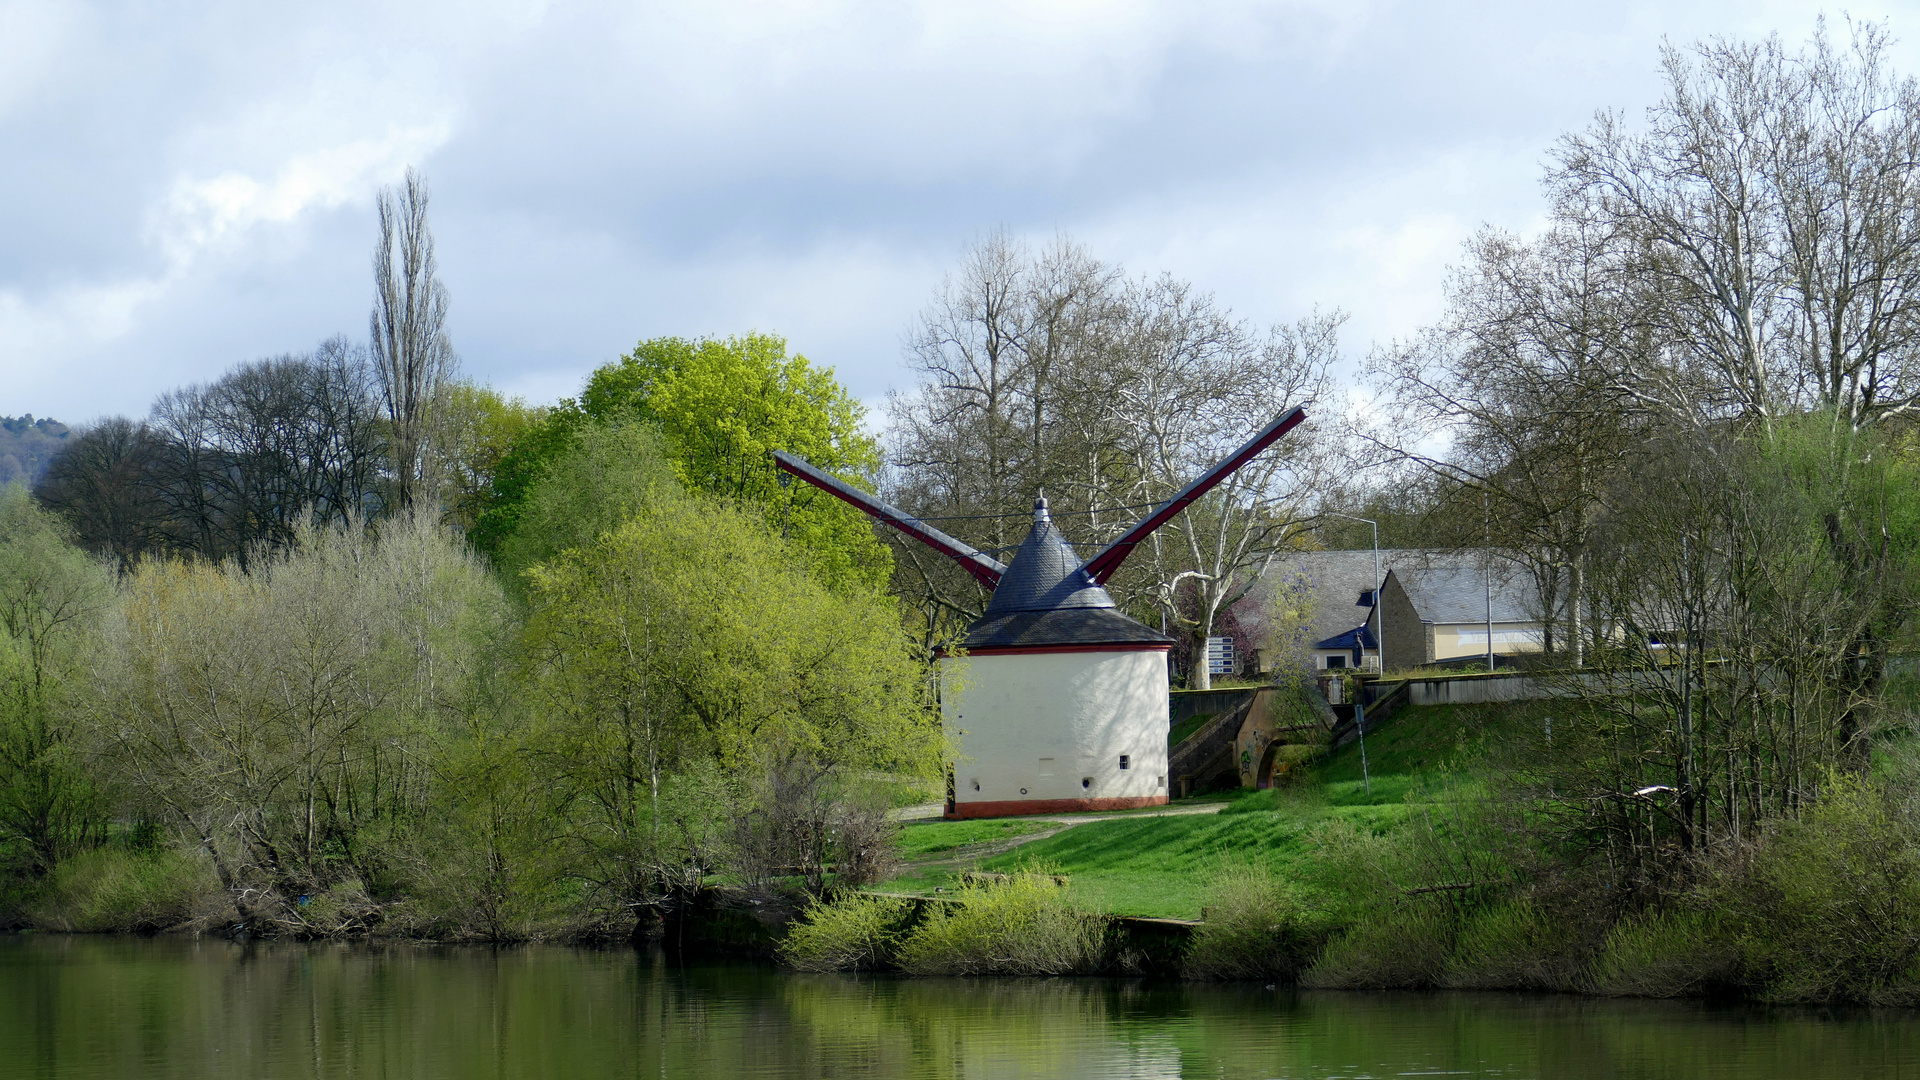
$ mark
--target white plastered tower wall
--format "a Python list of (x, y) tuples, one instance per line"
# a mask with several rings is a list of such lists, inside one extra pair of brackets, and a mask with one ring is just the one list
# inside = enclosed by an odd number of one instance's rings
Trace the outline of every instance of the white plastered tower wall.
[(953, 816), (961, 818), (1161, 805), (1167, 801), (1167, 738), (1169, 707), (1166, 648), (1051, 650), (966, 655), (941, 660), (943, 718), (956, 744)]

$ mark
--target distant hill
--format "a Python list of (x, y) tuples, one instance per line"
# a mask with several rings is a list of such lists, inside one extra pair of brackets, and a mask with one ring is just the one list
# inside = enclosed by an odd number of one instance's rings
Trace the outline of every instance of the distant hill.
[(18, 480), (32, 484), (39, 479), (54, 456), (66, 445), (71, 431), (66, 425), (50, 419), (35, 419), (30, 413), (19, 417), (0, 417), (0, 486)]

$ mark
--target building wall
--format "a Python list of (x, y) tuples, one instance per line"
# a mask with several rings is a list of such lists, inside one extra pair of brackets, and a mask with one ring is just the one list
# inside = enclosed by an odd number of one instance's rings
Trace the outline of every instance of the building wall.
[[(1484, 656), (1487, 650), (1487, 627), (1484, 623), (1434, 624), (1433, 629), (1433, 659), (1440, 660), (1470, 656)], [(1542, 651), (1543, 633), (1537, 622), (1494, 622), (1493, 627), (1493, 650), (1498, 656)]]
[(1381, 625), (1375, 627), (1376, 638), (1384, 647), (1383, 665), (1388, 671), (1417, 667), (1428, 662), (1426, 630), (1418, 613), (1395, 573), (1389, 570), (1382, 586), (1377, 618)]
[[(1167, 801), (1167, 742), (1169, 707), (1166, 648), (1117, 651), (1057, 651), (971, 655), (941, 660), (943, 718), (960, 751), (954, 767), (955, 818), (1158, 805)], [(1128, 757), (1128, 769), (1119, 768), (1122, 754)]]

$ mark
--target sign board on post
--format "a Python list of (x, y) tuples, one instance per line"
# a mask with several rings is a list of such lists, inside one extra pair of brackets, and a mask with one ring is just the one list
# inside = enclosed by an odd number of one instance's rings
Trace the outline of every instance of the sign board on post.
[(1207, 662), (1209, 674), (1233, 674), (1236, 670), (1236, 661), (1233, 638), (1224, 636), (1208, 638)]

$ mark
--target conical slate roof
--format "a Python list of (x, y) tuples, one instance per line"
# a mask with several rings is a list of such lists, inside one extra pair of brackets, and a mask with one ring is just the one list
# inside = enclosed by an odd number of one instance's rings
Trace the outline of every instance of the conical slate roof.
[(1109, 594), (1080, 569), (1083, 562), (1052, 523), (1044, 496), (1036, 500), (1033, 526), (1001, 578), (983, 616), (971, 626), (962, 644), (965, 649), (1119, 645), (1124, 644), (1167, 645), (1172, 639), (1119, 612)]
[(1036, 499), (1033, 526), (997, 585), (985, 613), (985, 617), (1021, 611), (1045, 611), (1066, 608), (1115, 608), (1107, 592), (1079, 570), (1082, 561), (1051, 521), (1045, 496)]

